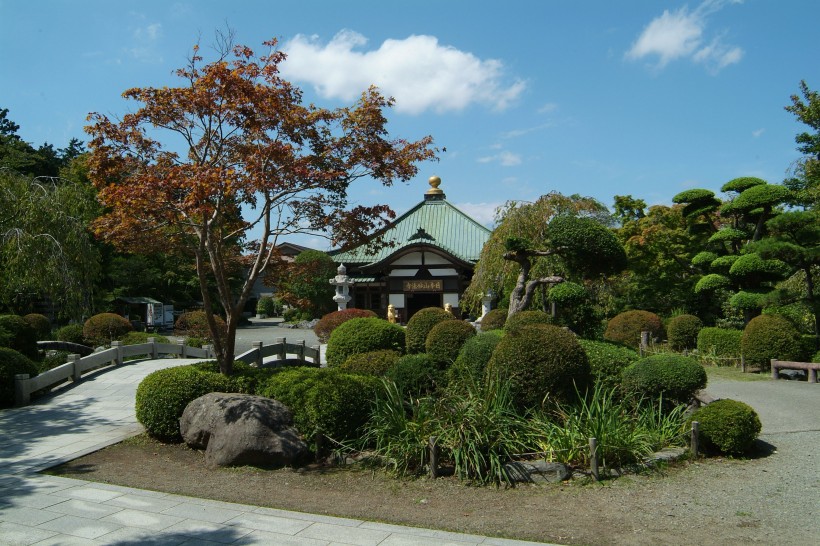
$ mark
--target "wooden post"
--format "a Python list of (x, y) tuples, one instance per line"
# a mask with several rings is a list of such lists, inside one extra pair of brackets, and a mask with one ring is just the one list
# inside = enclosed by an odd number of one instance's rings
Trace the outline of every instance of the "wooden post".
[(253, 365), (260, 368), (263, 367), (263, 356), (262, 352), (263, 346), (263, 341), (252, 341), (252, 346), (256, 351), (256, 360)]
[(438, 450), (436, 444), (437, 439), (436, 436), (430, 436), (428, 445), (430, 462), (430, 475), (431, 479), (437, 478), (438, 474)]
[(741, 353), (740, 362), (741, 368), (741, 372), (744, 373), (746, 372), (746, 365), (744, 356)]
[(770, 359), (772, 379), (777, 381), (778, 377), (778, 374), (777, 359)]
[(111, 347), (116, 349), (116, 353), (114, 361), (115, 365), (119, 366), (123, 364), (124, 361), (122, 341), (111, 341)]
[(693, 421), (692, 424), (691, 436), (690, 449), (694, 458), (697, 458), (699, 455), (699, 421)]
[(72, 363), (72, 369), (71, 380), (74, 382), (80, 381), (81, 373), (77, 366), (79, 362), (80, 356), (79, 354), (69, 354), (67, 357), (67, 363)]
[(14, 403), (15, 407), (21, 407), (30, 404), (30, 394), (27, 383), (30, 378), (30, 374), (14, 374), (14, 381), (15, 390), (14, 399)]
[(817, 369), (815, 368), (810, 368), (808, 371), (808, 383), (817, 383)]
[(302, 340), (297, 343), (298, 346), (297, 351), (297, 358), (303, 362), (304, 362), (305, 356), (305, 340)]
[(640, 335), (640, 356), (646, 356), (648, 348), (649, 338), (649, 331), (643, 330)]
[(287, 357), (286, 342), (286, 338), (276, 338), (275, 343), (279, 344), (278, 351), (278, 357), (283, 365)]
[(321, 348), (319, 345), (315, 345), (311, 347), (315, 352), (316, 356), (314, 360), (314, 363), (316, 367), (320, 367), (321, 365)]
[(157, 339), (153, 337), (149, 337), (147, 342), (151, 343), (152, 347), (151, 352), (151, 356), (154, 360), (158, 359), (158, 350), (156, 340)]
[(589, 438), (590, 460), (590, 466), (591, 472), (595, 480), (599, 482), (599, 467), (597, 449), (597, 439), (593, 437)]

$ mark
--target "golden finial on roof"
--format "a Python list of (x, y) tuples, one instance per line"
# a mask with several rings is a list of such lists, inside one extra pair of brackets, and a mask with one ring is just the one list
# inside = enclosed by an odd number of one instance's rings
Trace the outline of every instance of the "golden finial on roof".
[(432, 189), (426, 191), (424, 195), (430, 196), (434, 196), (443, 195), (444, 191), (438, 188), (441, 183), (441, 179), (437, 176), (433, 176), (429, 178), (428, 182)]

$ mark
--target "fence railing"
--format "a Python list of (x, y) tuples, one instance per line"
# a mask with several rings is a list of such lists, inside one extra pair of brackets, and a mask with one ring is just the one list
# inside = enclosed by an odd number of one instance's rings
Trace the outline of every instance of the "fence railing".
[[(144, 355), (151, 359), (157, 359), (161, 356), (172, 355), (182, 358), (215, 358), (215, 354), (210, 346), (199, 348), (186, 346), (182, 343), (157, 343), (154, 338), (148, 338), (148, 343), (125, 345), (118, 341), (112, 341), (111, 348), (82, 357), (78, 354), (70, 354), (66, 363), (33, 377), (26, 374), (15, 375), (15, 406), (24, 406), (30, 403), (32, 393), (47, 389), (51, 389), (82, 380), (83, 375), (100, 368), (120, 366), (126, 359)], [(253, 342), (252, 349), (234, 358), (257, 367), (283, 365), (288, 361), (297, 360), (317, 367), (320, 366), (320, 350), (318, 346), (306, 347), (304, 341), (288, 344), (285, 338), (278, 338), (273, 345), (265, 345), (261, 342)]]

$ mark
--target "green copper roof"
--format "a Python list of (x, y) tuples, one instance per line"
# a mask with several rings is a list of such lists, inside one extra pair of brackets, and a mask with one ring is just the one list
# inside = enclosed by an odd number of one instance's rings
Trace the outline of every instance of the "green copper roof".
[(367, 244), (343, 252), (335, 251), (330, 253), (335, 262), (347, 264), (368, 264), (380, 262), (396, 252), (413, 245), (426, 245), (441, 249), (465, 262), (476, 262), (484, 244), (490, 236), (489, 230), (443, 199), (444, 198), (429, 197), (398, 218), (382, 233), (376, 235), (383, 237), (385, 241), (393, 241), (395, 246), (383, 248), (375, 253), (367, 254)]

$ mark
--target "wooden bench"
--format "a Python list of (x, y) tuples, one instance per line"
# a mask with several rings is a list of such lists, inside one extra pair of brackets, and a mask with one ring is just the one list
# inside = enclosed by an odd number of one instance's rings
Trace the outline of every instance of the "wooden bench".
[(772, 378), (776, 380), (778, 378), (778, 371), (781, 369), (795, 369), (806, 370), (808, 373), (808, 383), (817, 383), (817, 372), (820, 368), (820, 363), (793, 362), (785, 361), (780, 361), (775, 359), (771, 359)]

